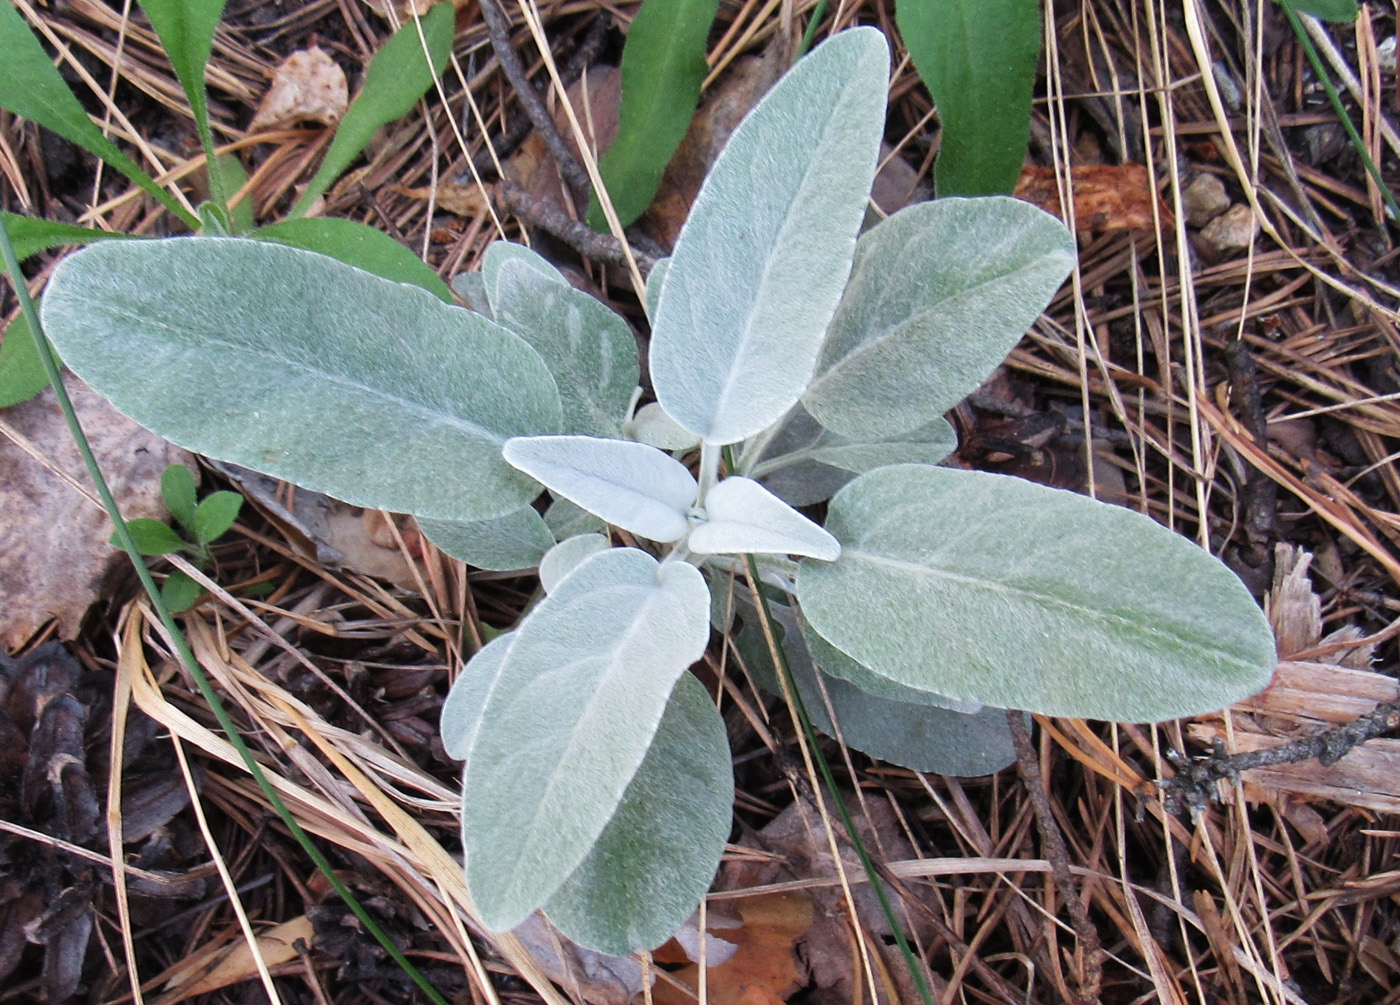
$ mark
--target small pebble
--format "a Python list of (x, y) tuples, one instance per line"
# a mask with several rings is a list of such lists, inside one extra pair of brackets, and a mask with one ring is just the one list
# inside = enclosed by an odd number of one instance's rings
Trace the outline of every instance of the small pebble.
[(1182, 193), (1182, 201), (1188, 224), (1196, 228), (1201, 228), (1230, 208), (1230, 199), (1221, 180), (1214, 175), (1204, 173), (1197, 176)]
[(1218, 252), (1224, 253), (1242, 250), (1250, 247), (1259, 232), (1259, 226), (1250, 207), (1242, 204), (1236, 204), (1207, 224), (1201, 232), (1201, 237)]

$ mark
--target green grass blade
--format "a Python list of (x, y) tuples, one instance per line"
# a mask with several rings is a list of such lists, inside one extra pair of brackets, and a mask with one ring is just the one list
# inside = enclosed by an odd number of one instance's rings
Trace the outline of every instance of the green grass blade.
[[(452, 3), (438, 3), (417, 22), (407, 20), (371, 60), (362, 90), (346, 111), (323, 162), (291, 212), (292, 217), (303, 216), (311, 205), (362, 151), (377, 129), (407, 114), (430, 87), (450, 57), (454, 33), (454, 8)], [(431, 57), (431, 67), (425, 58), (418, 32), (419, 23)]]
[(192, 228), (198, 229), (199, 221), (106, 137), (92, 121), (64, 80), (17, 9), (10, 2), (0, 3), (0, 52), (4, 53), (5, 69), (0, 74), (0, 107), (46, 128), (94, 154), (137, 184)]
[(8, 229), (18, 259), (22, 261), (45, 250), (66, 245), (84, 245), (103, 239), (136, 237), (125, 233), (105, 231), (5, 212), (0, 212)]
[[(220, 726), (273, 809), (306, 854), (369, 933), (435, 1005), (449, 1005), (362, 906), (335, 871), (329, 861), (296, 820), (252, 754), (193, 653), (173, 617), (145, 562), (140, 557), (134, 540), (96, 460), (60, 378), (58, 360), (44, 339), (34, 304), (28, 293), (4, 220), (0, 218), (0, 254), (24, 316), (34, 332), (42, 363), (93, 483), (146, 592), (181, 661), (205, 699)], [(11, 9), (8, 4), (0, 4), (0, 8)]]
[(1359, 7), (1356, 0), (1276, 0), (1279, 4), (1287, 10), (1314, 16), (1322, 20), (1337, 23), (1353, 23), (1359, 14)]
[(896, 21), (917, 71), (932, 95), (942, 123), (940, 151), (934, 168), (937, 196), (1001, 194), (1013, 191), (1026, 153), (1029, 137), (1032, 92), (1040, 46), (1040, 5), (1034, 0), (896, 0)]
[[(622, 92), (617, 136), (598, 166), (622, 226), (629, 225), (645, 211), (660, 185), (664, 170), (689, 127), (707, 70), (706, 48), (709, 31), (718, 9), (718, 0), (646, 0), (630, 25), (621, 63)], [(597, 231), (608, 230), (596, 193), (591, 197), (587, 223)]]

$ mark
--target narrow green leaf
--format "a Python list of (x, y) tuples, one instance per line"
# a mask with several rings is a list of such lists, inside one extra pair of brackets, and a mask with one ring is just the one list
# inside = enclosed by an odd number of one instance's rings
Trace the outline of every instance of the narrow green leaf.
[(172, 614), (182, 613), (194, 605), (203, 592), (203, 588), (193, 579), (181, 570), (174, 570), (169, 575), (161, 588), (161, 596)]
[[(140, 553), (145, 556), (159, 556), (178, 551), (186, 544), (170, 526), (160, 521), (152, 519), (141, 518), (127, 521), (128, 527)], [(108, 542), (117, 548), (122, 546), (115, 531)]]
[(417, 522), (422, 531), (434, 545), (453, 558), (480, 569), (504, 571), (536, 568), (556, 540), (541, 516), (531, 506), (527, 505), (495, 519), (469, 522), (421, 519)]
[(713, 879), (731, 826), (733, 777), (725, 725), (708, 693), (694, 676), (686, 673), (677, 681), (651, 745), (616, 810), (590, 853), (544, 905), (544, 913), (567, 937), (587, 948), (617, 956), (657, 947), (677, 931), (694, 912)]
[[(249, 177), (239, 157), (234, 153), (224, 153), (217, 158), (216, 164), (223, 191), (229, 200), (249, 181)], [(253, 203), (251, 197), (245, 197), (229, 210), (232, 235), (245, 235), (251, 233), (256, 227), (253, 211)], [(211, 190), (218, 192), (218, 188)]]
[(929, 423), (976, 389), (1016, 344), (1043, 309), (1075, 263), (1075, 241), (1061, 222), (1028, 203), (1007, 197), (942, 199), (907, 207), (861, 237), (851, 278), (821, 351), (817, 375), (803, 397), (803, 406), (824, 425), (848, 437), (886, 437)]
[(506, 464), (499, 451), (509, 436), (559, 428), (558, 393), (543, 361), (521, 338), (467, 310), (443, 303), (416, 287), (393, 283), (321, 255), (266, 242), (237, 238), (183, 238), (174, 240), (95, 245), (70, 256), (55, 270), (44, 305), (46, 330), (74, 371), (133, 419), (198, 453), (254, 468), (361, 506), (447, 519), (489, 519), (519, 508), (538, 494), (538, 485)]
[(385, 233), (362, 223), (338, 218), (301, 218), (287, 220), (258, 229), (250, 236), (323, 254), (392, 281), (414, 285), (426, 290), (448, 304), (454, 302), (449, 286), (413, 252)]
[(1322, 20), (1339, 23), (1353, 23), (1359, 14), (1359, 7), (1356, 0), (1277, 0), (1281, 6), (1292, 9), (1296, 13), (1309, 14)]
[(468, 885), (483, 922), (495, 931), (513, 927), (552, 896), (586, 858), (617, 809), (651, 745), (677, 679), (704, 651), (709, 636), (709, 595), (702, 576), (693, 566), (677, 561), (662, 566), (638, 549), (610, 549), (587, 560), (544, 598), (519, 627), (484, 706), (465, 770), (462, 825)]
[(497, 322), (517, 333), (537, 350), (550, 368), (560, 392), (564, 432), (601, 437), (620, 437), (625, 415), (640, 374), (636, 342), (625, 320), (586, 292), (548, 278), (519, 258), (503, 262), (495, 277), (493, 311)]
[(32, 331), (24, 315), (19, 313), (6, 329), (4, 340), (0, 345), (0, 409), (31, 399), (41, 393), (49, 384), (47, 372), (42, 363)]
[(762, 100), (734, 132), (705, 181), (676, 244), (656, 310), (649, 366), (659, 402), (680, 425), (717, 446), (736, 442), (773, 424), (795, 403), (810, 380), (823, 337), (847, 279), (874, 172), (883, 127), (889, 55), (885, 37), (873, 28), (856, 28), (834, 37), (803, 58)]
[[(629, 27), (621, 61), (621, 97), (616, 138), (599, 162), (599, 170), (621, 224), (628, 226), (644, 213), (660, 185), (664, 170), (690, 125), (708, 68), (706, 57), (707, 39), (718, 8), (718, 0), (645, 0)], [(595, 193), (591, 199), (587, 222), (594, 230), (607, 231), (607, 224)]]
[(108, 139), (92, 121), (71, 91), (16, 7), (7, 1), (0, 4), (0, 51), (5, 55), (5, 69), (0, 75), (0, 107), (43, 126), (94, 154), (133, 181), (193, 228), (200, 222)]
[(896, 0), (896, 21), (912, 60), (934, 100), (941, 122), (939, 154), (934, 168), (938, 196), (1011, 193), (1014, 189), (1029, 145), (1032, 94), (1041, 45), (1041, 10), (1036, 0)]
[(1131, 721), (1154, 721), (1214, 711), (1267, 686), (1275, 664), (1274, 641), (1267, 621), (1241, 582), (1212, 556), (1140, 514), (1005, 476), (916, 465), (878, 468), (846, 486), (831, 501), (827, 528), (843, 543), (837, 563), (803, 563), (796, 587), (812, 629), (871, 670), (907, 686), (991, 705), (1056, 715)]
[[(449, 59), (454, 37), (455, 11), (452, 3), (438, 3), (416, 22), (410, 17), (374, 56), (367, 70), (363, 88), (347, 109), (323, 162), (289, 215), (296, 217), (303, 216), (312, 204), (356, 158), (368, 143), (377, 129), (406, 115), (431, 86)], [(425, 58), (418, 28), (420, 23), (432, 62)]]
[(67, 245), (85, 245), (95, 241), (116, 238), (137, 238), (138, 236), (61, 223), (4, 212), (0, 213), (8, 230), (18, 258), (23, 260), (42, 251)]
[(236, 492), (228, 491), (220, 491), (211, 494), (203, 499), (198, 505), (195, 512), (194, 525), (196, 540), (199, 544), (208, 544), (214, 542), (231, 528), (241, 509), (244, 498)]
[(182, 86), (202, 136), (212, 136), (209, 130), (207, 103), (204, 84), (206, 67), (211, 54), (213, 38), (223, 12), (225, 0), (141, 0), (141, 4), (162, 44)]
[(191, 534), (195, 533), (196, 510), (198, 505), (195, 481), (189, 468), (182, 464), (170, 464), (163, 473), (161, 480), (161, 495), (167, 507), (176, 520)]

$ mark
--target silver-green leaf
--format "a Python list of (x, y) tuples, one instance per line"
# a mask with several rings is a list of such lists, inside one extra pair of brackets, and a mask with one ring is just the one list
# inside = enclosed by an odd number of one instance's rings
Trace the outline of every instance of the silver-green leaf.
[(663, 565), (638, 549), (611, 549), (589, 558), (544, 598), (519, 627), (484, 706), (465, 770), (462, 825), (468, 885), (483, 922), (495, 931), (514, 927), (558, 890), (589, 853), (616, 810), (646, 754), (677, 679), (704, 651), (709, 635), (709, 594), (700, 572), (684, 562)]
[(845, 284), (874, 173), (883, 126), (889, 59), (885, 37), (872, 28), (856, 28), (833, 37), (802, 60), (766, 95), (733, 134), (706, 179), (675, 246), (656, 307), (650, 363), (655, 392), (666, 411), (685, 428), (716, 445), (734, 443), (773, 424), (800, 397), (812, 375), (820, 346)]
[(603, 534), (587, 533), (567, 538), (550, 548), (540, 561), (538, 570), (541, 586), (547, 594), (552, 593), (563, 580), (591, 556), (612, 547), (609, 541)]
[(450, 690), (441, 710), (439, 727), (444, 749), (448, 756), (458, 760), (465, 760), (469, 757), (487, 698), (498, 676), (506, 654), (515, 636), (515, 632), (506, 632), (494, 638), (475, 654), (462, 669)]
[(801, 555), (829, 561), (839, 557), (841, 547), (834, 537), (751, 479), (734, 476), (721, 481), (711, 489), (705, 500), (706, 520), (693, 528), (687, 542), (691, 550), (698, 554), (785, 554)]
[(862, 236), (849, 282), (822, 349), (816, 376), (803, 397), (804, 407), (825, 426), (848, 437), (876, 437), (904, 432), (932, 421), (977, 388), (1027, 331), (1075, 264), (1075, 239), (1059, 221), (1026, 202), (1005, 196), (974, 199), (947, 198), (907, 207)]
[(1154, 721), (1202, 713), (1228, 705), (1267, 686), (1276, 660), (1269, 624), (1239, 579), (1212, 556), (1140, 514), (1006, 476), (917, 465), (898, 465), (865, 474), (837, 493), (830, 506), (827, 527), (842, 543), (842, 557), (834, 563), (802, 563), (796, 590), (811, 628), (870, 669), (907, 686), (991, 705), (1055, 715), (1130, 721)]
[(517, 509), (538, 494), (538, 486), (502, 460), (500, 449), (509, 436), (557, 431), (561, 411), (554, 381), (539, 355), (516, 335), (468, 311), (442, 303), (421, 289), (391, 282), (315, 253), (265, 242), (232, 238), (183, 238), (173, 240), (96, 244), (67, 258), (55, 272), (44, 300), (44, 328), (70, 368), (133, 419), (188, 449), (270, 474), (358, 505), (442, 519), (487, 520)]
[(532, 506), (527, 505), (496, 518), (482, 521), (450, 521), (421, 518), (417, 522), (424, 535), (437, 547), (452, 558), (480, 569), (495, 571), (505, 571), (536, 568), (556, 540), (541, 516)]

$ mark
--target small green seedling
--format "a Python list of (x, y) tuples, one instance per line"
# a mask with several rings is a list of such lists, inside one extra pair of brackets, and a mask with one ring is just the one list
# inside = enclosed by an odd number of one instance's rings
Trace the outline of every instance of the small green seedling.
[[(966, 775), (998, 769), (1012, 759), (1004, 709), (1128, 721), (1161, 720), (1216, 710), (1266, 686), (1274, 664), (1273, 634), (1247, 589), (1214, 557), (1141, 514), (1008, 477), (939, 466), (957, 443), (943, 414), (978, 387), (1039, 316), (1074, 264), (1075, 240), (1058, 220), (1011, 197), (949, 198), (910, 206), (861, 233), (882, 135), (890, 54), (880, 32), (860, 27), (833, 37), (795, 65), (736, 129), (700, 191), (673, 253), (648, 276), (652, 402), (640, 408), (638, 348), (626, 323), (526, 248), (498, 242), (479, 273), (458, 280), (469, 311), (307, 251), (236, 238), (190, 238), (85, 248), (55, 269), (42, 310), (45, 329), (72, 369), (134, 419), (192, 450), (251, 467), (361, 505), (411, 514), (443, 550), (483, 568), (538, 567), (545, 596), (512, 631), (491, 640), (465, 666), (441, 713), (444, 748), (463, 761), (462, 831), (467, 882), (482, 921), (508, 930), (539, 909), (576, 943), (615, 954), (658, 945), (685, 922), (711, 882), (731, 826), (732, 775), (723, 719), (690, 667), (708, 651), (776, 687), (746, 571), (755, 567), (800, 693), (853, 746), (918, 768)], [(797, 508), (827, 502), (821, 525)]]
[[(171, 464), (163, 473), (161, 481), (162, 497), (175, 520), (184, 532), (184, 537), (166, 523), (153, 519), (141, 518), (128, 521), (127, 525), (139, 552), (144, 556), (155, 557), (181, 552), (188, 554), (200, 568), (212, 565), (211, 545), (231, 528), (243, 504), (242, 496), (232, 491), (217, 491), (197, 501), (195, 484), (190, 470), (182, 464)], [(201, 589), (198, 583), (178, 568), (170, 573), (162, 588), (162, 596), (172, 613), (179, 613), (191, 607), (199, 597)], [(109, 543), (121, 547), (115, 532)]]

